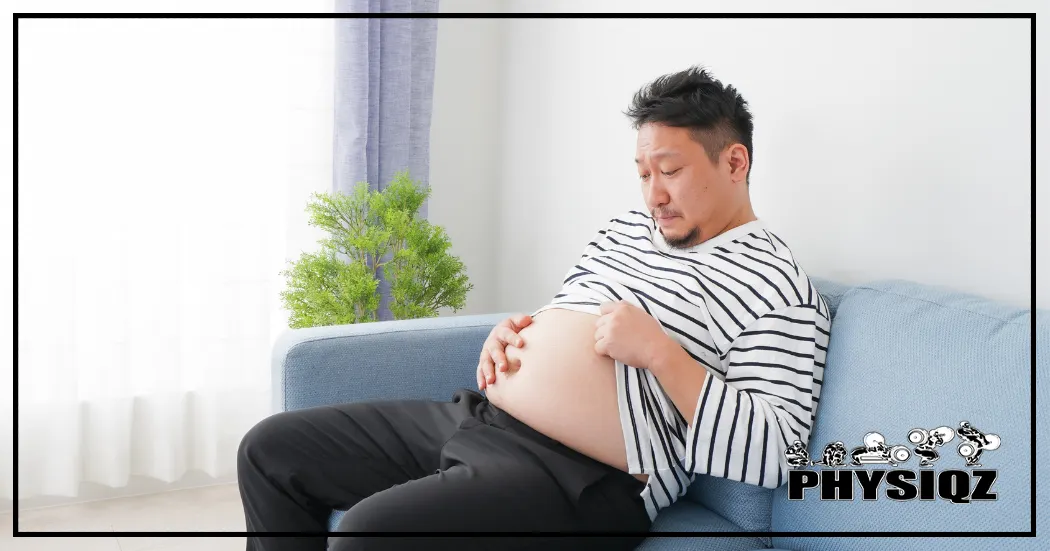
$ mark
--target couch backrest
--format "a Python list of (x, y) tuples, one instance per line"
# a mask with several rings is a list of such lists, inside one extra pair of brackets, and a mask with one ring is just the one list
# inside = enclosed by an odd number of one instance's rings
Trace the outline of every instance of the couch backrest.
[[(884, 481), (876, 501), (862, 501), (860, 483), (854, 483), (854, 501), (822, 501), (812, 490), (802, 500), (788, 501), (786, 484), (773, 492), (772, 531), (1029, 531), (1031, 524), (1031, 422), (1032, 316), (1031, 311), (948, 290), (904, 281), (884, 281), (850, 288), (837, 301), (821, 395), (809, 449), (811, 457), (818, 457), (826, 444), (841, 440), (849, 451), (862, 445), (866, 432), (881, 432), (887, 446), (905, 445), (911, 456), (898, 467), (882, 464), (838, 467), (844, 469), (964, 470), (995, 469), (999, 471), (992, 490), (998, 494), (998, 500), (954, 504), (943, 499), (900, 501), (888, 499)], [(931, 467), (921, 467), (908, 434), (914, 429), (958, 428), (963, 420), (985, 433), (999, 435), (1000, 448), (982, 453), (981, 467), (968, 467), (958, 448), (965, 441), (959, 433), (938, 449), (940, 457)], [(869, 549), (870, 542), (860, 538), (825, 539), (773, 538), (773, 546), (800, 549)], [(903, 541), (893, 543), (896, 549), (924, 549), (922, 541), (912, 546)], [(1045, 335), (1035, 340), (1045, 358), (1047, 339)]]
[[(710, 475), (698, 475), (689, 487), (685, 499), (701, 504), (747, 531), (770, 531), (771, 521), (772, 490), (757, 486)], [(849, 287), (832, 281), (813, 277), (812, 282), (828, 305), (833, 320), (841, 298)]]

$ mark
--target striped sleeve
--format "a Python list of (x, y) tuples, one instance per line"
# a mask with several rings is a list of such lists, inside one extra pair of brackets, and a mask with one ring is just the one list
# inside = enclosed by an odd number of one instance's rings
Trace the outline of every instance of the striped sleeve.
[(829, 320), (815, 306), (792, 306), (773, 311), (758, 318), (747, 326), (733, 341), (723, 363), (725, 374), (724, 381), (708, 370), (686, 438), (686, 455), (684, 464), (688, 471), (722, 477), (774, 489), (786, 481), (787, 465), (785, 451), (796, 439), (807, 445), (818, 403), (830, 330)]
[[(583, 252), (580, 259), (581, 261), (590, 257), (600, 251), (598, 247), (600, 243), (604, 240), (608, 231), (609, 226), (598, 231), (588, 244), (584, 248)], [(610, 227), (612, 223), (610, 220)]]

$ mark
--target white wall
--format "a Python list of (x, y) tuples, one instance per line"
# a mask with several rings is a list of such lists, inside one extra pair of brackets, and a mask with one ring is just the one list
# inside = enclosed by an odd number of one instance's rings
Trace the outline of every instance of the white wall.
[[(428, 220), (446, 229), (452, 244), (451, 251), (463, 261), (473, 289), (468, 293), (465, 307), (456, 313), (447, 308), (442, 310), (443, 315), (461, 315), (493, 312), (497, 304), (498, 267), (495, 261), (501, 222), (498, 210), (502, 174), (499, 141), (502, 113), (500, 68), (503, 26), (508, 22), (495, 19), (438, 19), (433, 109), (431, 128), (429, 183), (433, 191), (428, 203)], [(439, 12), (492, 12), (492, 3), (487, 0), (444, 0), (439, 3)]]
[[(502, 59), (501, 190), (496, 211), (498, 276), (497, 299), (490, 311), (529, 311), (551, 298), (565, 272), (602, 222), (623, 209), (643, 207), (632, 160), (635, 135), (623, 113), (636, 89), (656, 76), (700, 63), (742, 91), (755, 117), (755, 161), (751, 186), (756, 213), (781, 233), (809, 273), (851, 284), (881, 278), (898, 278), (943, 285), (1020, 305), (1031, 304), (1031, 256), (1029, 23), (1017, 20), (821, 20), (664, 19), (636, 20), (508, 20)], [(511, 2), (508, 11), (576, 10), (594, 3)], [(1045, 287), (1036, 299), (1041, 308), (1050, 307), (1050, 292)], [(641, 2), (615, 2), (609, 8), (640, 9)], [(1034, 11), (1034, 4), (1018, 4), (1015, 9)]]

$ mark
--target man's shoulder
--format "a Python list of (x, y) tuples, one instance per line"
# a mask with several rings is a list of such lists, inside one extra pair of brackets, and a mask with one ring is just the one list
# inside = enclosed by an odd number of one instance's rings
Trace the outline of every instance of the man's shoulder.
[(609, 238), (611, 234), (615, 236), (626, 237), (635, 240), (652, 240), (655, 229), (655, 223), (650, 215), (637, 210), (625, 210), (609, 218), (598, 233), (603, 235), (602, 240)]
[(804, 268), (795, 257), (787, 242), (763, 223), (759, 228), (740, 236), (722, 247), (718, 247), (719, 251), (732, 259), (735, 265), (745, 273), (753, 275), (746, 280), (753, 288), (748, 305), (761, 317), (781, 310), (795, 308), (814, 308), (819, 312), (826, 312), (826, 308)]
[(609, 228), (620, 226), (653, 228), (653, 219), (649, 214), (636, 210), (625, 210), (610, 218), (607, 224)]

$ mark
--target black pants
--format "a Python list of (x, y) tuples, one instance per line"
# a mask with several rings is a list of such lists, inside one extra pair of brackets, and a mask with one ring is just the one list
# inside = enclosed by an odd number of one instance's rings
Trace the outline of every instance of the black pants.
[[(323, 551), (327, 542), (332, 550), (439, 549), (603, 549), (635, 549), (651, 526), (640, 495), (645, 485), (629, 474), (585, 456), (545, 436), (488, 402), (481, 393), (465, 389), (457, 391), (450, 402), (415, 400), (359, 402), (278, 413), (261, 421), (246, 434), (238, 450), (238, 478), (248, 532), (305, 532), (313, 535), (297, 537), (248, 537), (248, 551)], [(633, 532), (621, 537), (572, 536), (456, 537), (327, 537), (328, 518), (335, 509), (348, 511), (338, 525), (337, 532)]]

